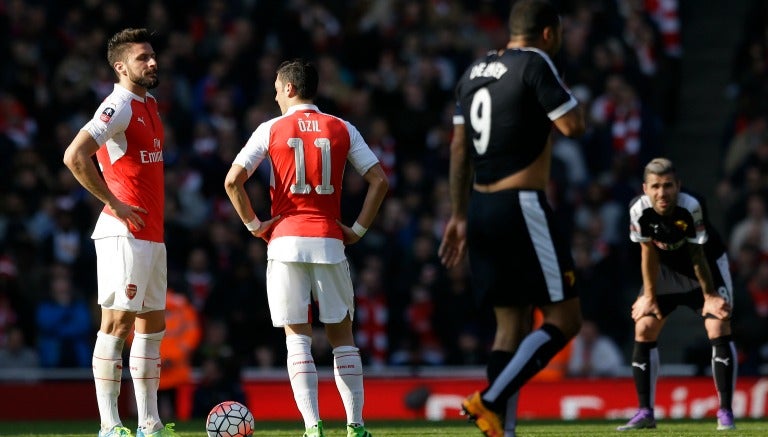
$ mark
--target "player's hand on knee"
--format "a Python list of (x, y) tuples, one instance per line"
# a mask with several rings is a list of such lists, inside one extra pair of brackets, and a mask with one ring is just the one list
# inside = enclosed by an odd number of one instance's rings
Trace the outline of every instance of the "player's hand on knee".
[(635, 302), (632, 307), (632, 319), (636, 322), (642, 318), (642, 317), (651, 316), (661, 319), (661, 313), (655, 298), (645, 295), (641, 295)]
[(729, 319), (731, 314), (731, 309), (730, 305), (722, 296), (716, 295), (708, 295), (710, 296), (705, 296), (704, 305), (702, 309), (702, 316), (705, 317), (711, 316), (721, 320)]

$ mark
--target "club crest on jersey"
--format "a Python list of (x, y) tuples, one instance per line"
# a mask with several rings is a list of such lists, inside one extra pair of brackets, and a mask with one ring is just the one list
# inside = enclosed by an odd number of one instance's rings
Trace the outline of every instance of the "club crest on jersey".
[(563, 273), (564, 279), (568, 286), (574, 286), (576, 280), (575, 276), (575, 272), (572, 270), (568, 270)]
[(137, 292), (137, 286), (134, 284), (129, 284), (126, 286), (125, 293), (129, 300), (131, 300), (136, 296)]
[(683, 231), (686, 231), (688, 226), (688, 224), (683, 220), (677, 220), (674, 224), (675, 226)]
[(111, 119), (115, 112), (115, 109), (111, 107), (106, 107), (103, 111), (100, 116), (100, 120), (106, 123), (108, 123)]

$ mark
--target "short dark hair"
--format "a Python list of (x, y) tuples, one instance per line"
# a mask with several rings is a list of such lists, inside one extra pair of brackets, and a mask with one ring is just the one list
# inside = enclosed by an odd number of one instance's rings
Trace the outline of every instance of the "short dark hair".
[(151, 43), (151, 34), (146, 28), (128, 28), (118, 32), (109, 39), (107, 46), (107, 58), (110, 65), (113, 67), (116, 61), (124, 60), (125, 52), (129, 45), (135, 43)]
[(643, 178), (644, 182), (650, 174), (661, 176), (669, 174), (674, 175), (676, 179), (676, 169), (674, 165), (670, 159), (659, 157), (652, 160), (645, 166)]
[(277, 78), (284, 83), (291, 83), (296, 89), (298, 97), (303, 100), (313, 100), (317, 94), (319, 79), (318, 71), (312, 63), (303, 59), (296, 59), (283, 62), (277, 69)]
[(557, 9), (548, 0), (518, 0), (513, 6), (510, 13), (509, 22), (509, 27), (510, 35), (514, 37), (522, 37), (529, 40), (534, 39), (543, 32), (546, 27), (556, 27), (560, 25), (560, 17)]

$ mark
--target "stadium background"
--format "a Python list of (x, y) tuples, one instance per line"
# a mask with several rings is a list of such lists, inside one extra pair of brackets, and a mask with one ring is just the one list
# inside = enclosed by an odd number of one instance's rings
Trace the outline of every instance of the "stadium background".
[[(92, 341), (98, 325), (93, 250), (89, 235), (101, 205), (79, 187), (61, 163), (62, 152), (112, 86), (113, 77), (105, 58), (105, 38), (126, 25), (155, 29), (162, 85), (155, 90), (166, 126), (168, 284), (193, 305), (203, 334), (189, 361), (201, 378), (210, 367), (234, 381), (247, 369), (280, 370), (284, 364), (283, 335), (270, 325), (264, 293), (265, 246), (246, 235), (222, 188), (223, 177), (235, 154), (258, 124), (278, 114), (272, 87), (275, 69), (281, 60), (303, 55), (317, 62), (322, 80), (318, 106), (355, 123), (381, 160), (391, 178), (392, 190), (375, 225), (361, 243), (348, 249), (358, 298), (358, 341), (371, 374), (395, 370), (414, 374), (450, 366), (474, 370), (483, 363), (492, 332), (489, 314), (474, 311), (465, 266), (446, 272), (435, 255), (448, 213), (447, 168), (455, 80), (474, 57), (506, 43), (506, 19), (511, 1), (409, 0), (365, 1), (138, 1), (129, 3), (93, 0), (75, 2), (0, 0), (0, 180), (0, 375), (4, 381), (89, 375)], [(549, 193), (561, 224), (572, 236), (586, 316), (629, 357), (633, 332), (628, 309), (639, 286), (637, 251), (626, 238), (626, 204), (639, 192), (642, 163), (663, 153), (677, 162), (687, 187), (707, 196), (714, 221), (727, 241), (747, 241), (732, 251), (737, 297), (736, 325), (742, 376), (760, 376), (768, 359), (768, 221), (746, 203), (764, 201), (768, 163), (766, 127), (766, 5), (761, 0), (739, 2), (655, 0), (561, 0), (567, 39), (556, 64), (589, 113), (589, 134), (575, 142), (557, 137), (553, 179)], [(661, 340), (662, 362), (684, 376), (708, 374), (709, 348), (695, 316), (681, 311), (672, 318)], [(364, 193), (360, 178), (348, 171), (342, 213), (351, 222)], [(263, 171), (249, 187), (252, 196), (267, 204), (267, 180)], [(318, 365), (329, 364), (330, 354), (320, 335), (314, 344)], [(31, 359), (22, 373), (8, 369), (21, 359)]]

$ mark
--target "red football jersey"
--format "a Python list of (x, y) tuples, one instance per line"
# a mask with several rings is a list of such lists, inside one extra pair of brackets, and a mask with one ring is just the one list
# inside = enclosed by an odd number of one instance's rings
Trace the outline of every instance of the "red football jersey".
[(274, 183), (271, 187), (272, 216), (281, 215), (282, 219), (273, 229), (270, 239), (282, 236), (329, 237), (344, 239), (336, 220), (340, 219), (340, 195), (345, 164), (350, 147), (350, 137), (345, 123), (338, 118), (308, 109), (293, 112), (276, 121), (270, 131), (269, 157), (273, 168)]
[[(272, 200), (272, 216), (282, 216), (265, 237), (271, 244), (276, 238), (286, 237), (297, 240), (291, 242), (292, 251), (297, 255), (275, 255), (280, 259), (301, 260), (308, 259), (329, 261), (339, 259), (339, 255), (302, 256), (301, 251), (311, 252), (318, 248), (306, 238), (321, 238), (343, 240), (343, 234), (337, 222), (340, 217), (340, 203), (343, 175), (347, 160), (362, 175), (379, 162), (355, 127), (338, 117), (320, 112), (315, 105), (303, 104), (290, 107), (284, 115), (268, 121), (259, 126), (233, 162), (245, 168), (250, 176), (266, 157), (271, 163), (270, 193)], [(281, 249), (276, 248), (272, 253), (285, 253), (282, 248), (288, 248), (288, 240), (281, 240)]]
[[(97, 159), (107, 186), (117, 198), (126, 203), (144, 208), (148, 213), (142, 215), (146, 226), (140, 230), (129, 229), (131, 235), (138, 239), (159, 242), (164, 242), (163, 226), (164, 216), (164, 181), (163, 156), (164, 130), (159, 116), (156, 99), (149, 94), (143, 99), (139, 96), (116, 84), (114, 90), (102, 103), (91, 120), (83, 127), (101, 146), (96, 154)], [(104, 221), (100, 220), (95, 237), (123, 235), (125, 231), (114, 225), (114, 221)], [(105, 205), (103, 214), (111, 215), (111, 211)]]

